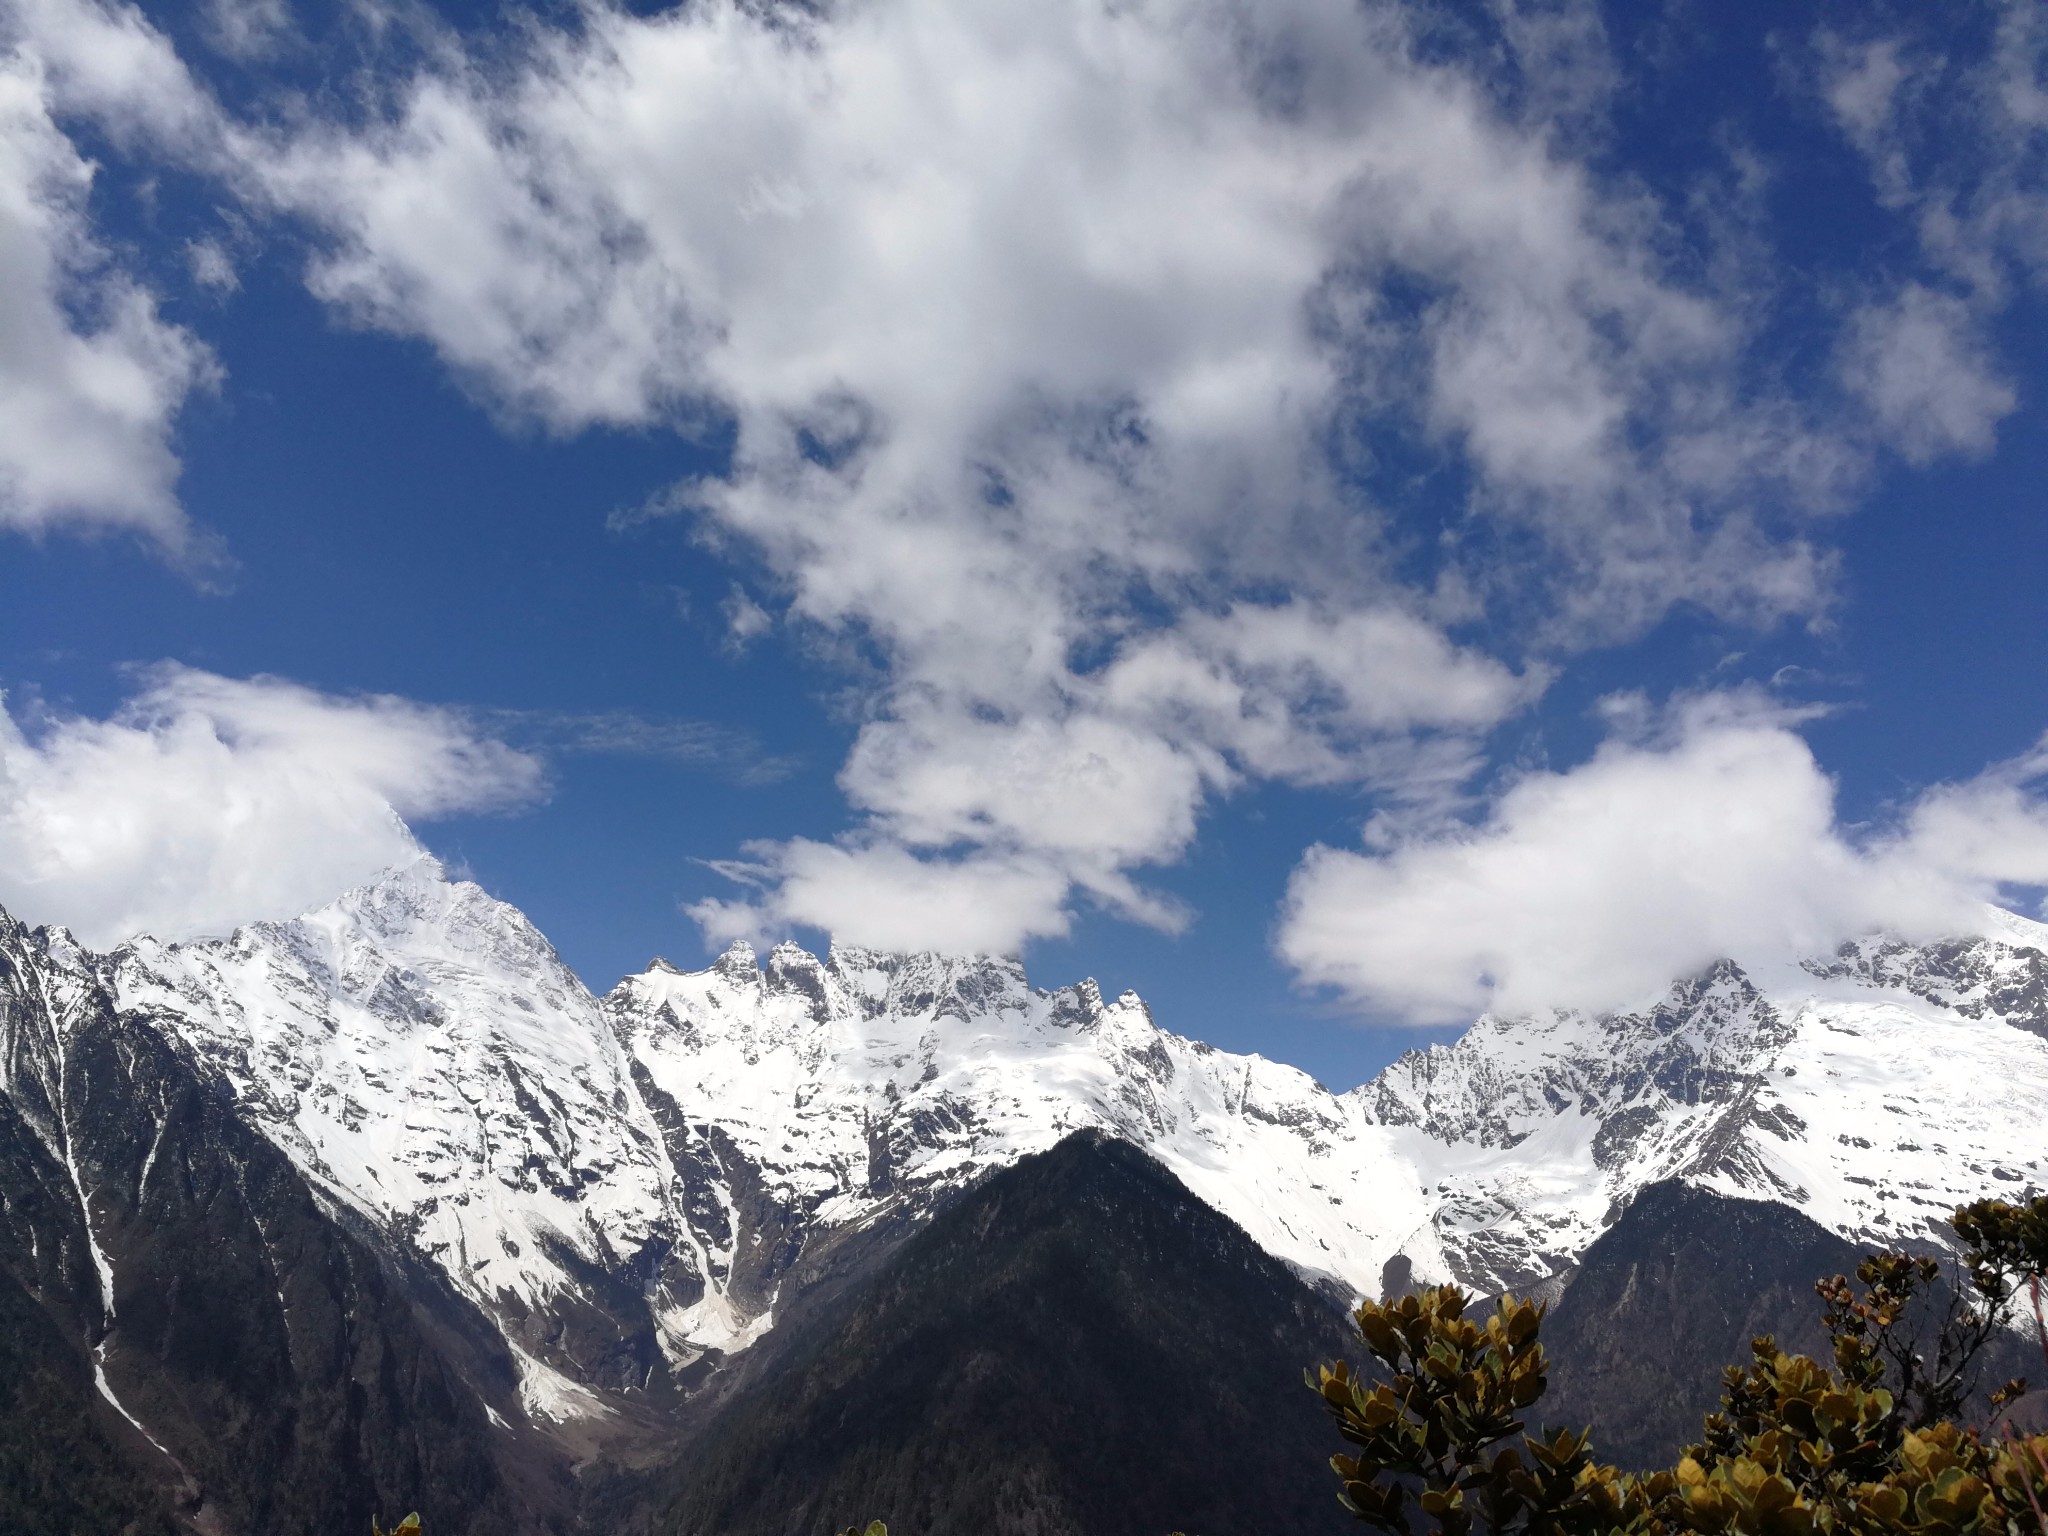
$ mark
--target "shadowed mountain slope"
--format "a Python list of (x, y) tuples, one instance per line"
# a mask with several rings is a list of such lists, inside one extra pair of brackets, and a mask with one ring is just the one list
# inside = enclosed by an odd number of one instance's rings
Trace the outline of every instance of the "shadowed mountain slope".
[[(1852, 1274), (1866, 1252), (1782, 1204), (1733, 1198), (1675, 1182), (1650, 1186), (1593, 1245), (1544, 1326), (1553, 1384), (1536, 1417), (1544, 1424), (1595, 1427), (1595, 1443), (1604, 1457), (1625, 1466), (1669, 1465), (1682, 1447), (1699, 1439), (1702, 1417), (1719, 1406), (1723, 1368), (1749, 1361), (1751, 1339), (1768, 1333), (1783, 1350), (1833, 1362), (1813, 1284), (1825, 1275)], [(2018, 1374), (2040, 1382), (2043, 1358), (2033, 1342), (2008, 1333), (1988, 1345), (1975, 1371), (1980, 1392)], [(1909, 1327), (1928, 1340), (1951, 1292), (1942, 1284), (1907, 1313)], [(1971, 1416), (1980, 1423), (1988, 1409), (1980, 1399)]]
[(1783, 1348), (1828, 1362), (1831, 1356), (1813, 1283), (1823, 1275), (1853, 1271), (1862, 1253), (1801, 1214), (1781, 1204), (1732, 1198), (1672, 1181), (1649, 1187), (1586, 1252), (1579, 1270), (1546, 1320), (1543, 1335), (1552, 1364), (1550, 1392), (1530, 1418), (1536, 1424), (1593, 1426), (1599, 1454), (1624, 1466), (1667, 1465), (1680, 1447), (1698, 1438), (1703, 1415), (1718, 1406), (1723, 1367), (1747, 1361), (1752, 1337), (1773, 1333)]
[(177, 1528), (159, 1489), (130, 1463), (104, 1424), (87, 1366), (51, 1320), (10, 1276), (0, 1271), (0, 1530), (23, 1533), (58, 1532), (113, 1536), (172, 1536)]
[(656, 1528), (680, 1536), (807, 1536), (876, 1517), (917, 1536), (1065, 1536), (1112, 1532), (1350, 1531), (1324, 1463), (1336, 1440), (1301, 1372), (1346, 1348), (1341, 1314), (1140, 1150), (1088, 1131), (990, 1177), (943, 1210), (856, 1293), (791, 1339), (783, 1370), (731, 1406), (689, 1459), (685, 1485)]
[[(0, 1424), (50, 1413), (23, 1462), (0, 1453), (18, 1503), (10, 1529), (93, 1533), (126, 1529), (139, 1476), (199, 1531), (295, 1536), (355, 1529), (418, 1504), (444, 1536), (545, 1530), (529, 1488), (508, 1486), (519, 1472), (486, 1405), (494, 1398), (516, 1414), (516, 1377), (488, 1325), (473, 1319), (465, 1345), (460, 1307), (447, 1297), (436, 1319), (434, 1286), (343, 1229), (280, 1151), (236, 1116), (232, 1096), (147, 1016), (119, 1012), (61, 935), (0, 921), (0, 1307), (25, 1376), (0, 1389)], [(35, 1469), (61, 1452), (100, 1490), (93, 1514), (76, 1505), (77, 1491)], [(100, 1447), (117, 1447), (133, 1475), (113, 1472)]]

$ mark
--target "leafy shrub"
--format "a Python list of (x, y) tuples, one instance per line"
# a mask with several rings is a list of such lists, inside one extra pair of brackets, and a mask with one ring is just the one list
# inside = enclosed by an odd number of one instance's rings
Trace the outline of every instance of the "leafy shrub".
[[(1504, 1297), (1483, 1325), (1467, 1315), (1472, 1298), (1454, 1285), (1355, 1310), (1356, 1337), (1379, 1366), (1370, 1376), (1340, 1361), (1309, 1377), (1353, 1451), (1331, 1458), (1346, 1508), (1389, 1536), (1593, 1536), (1837, 1536), (2048, 1536), (2048, 1437), (1989, 1433), (1958, 1421), (1977, 1386), (1972, 1368), (2027, 1289), (2040, 1325), (2039, 1278), (2048, 1265), (2048, 1198), (2022, 1207), (1987, 1199), (1955, 1212), (1954, 1225), (1965, 1246), (1958, 1282), (1942, 1294), (1933, 1260), (1886, 1252), (1817, 1286), (1835, 1357), (1832, 1368), (1755, 1339), (1752, 1362), (1725, 1373), (1723, 1405), (1672, 1469), (1631, 1475), (1595, 1459), (1588, 1432), (1525, 1433), (1525, 1417), (1548, 1385), (1539, 1305)], [(1913, 1321), (1931, 1305), (1940, 1312), (1928, 1348)], [(2027, 1386), (2015, 1379), (1990, 1396), (2001, 1413)]]

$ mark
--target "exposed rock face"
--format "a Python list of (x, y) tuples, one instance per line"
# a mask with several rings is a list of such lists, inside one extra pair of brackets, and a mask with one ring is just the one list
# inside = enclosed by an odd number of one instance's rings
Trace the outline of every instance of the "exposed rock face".
[(516, 1376), (491, 1330), (454, 1312), (435, 1340), (422, 1320), (436, 1289), (430, 1274), (408, 1283), (402, 1255), (388, 1261), (339, 1225), (284, 1154), (244, 1118), (228, 1085), (152, 1014), (119, 1011), (91, 961), (60, 932), (28, 931), (0, 917), (0, 1284), (40, 1312), (41, 1365), (53, 1393), (88, 1379), (100, 1402), (95, 1428), (198, 1529), (292, 1533), (348, 1529), (410, 1497), (434, 1503), (449, 1531), (543, 1528), (517, 1508), (493, 1449), (492, 1403), (516, 1411)]

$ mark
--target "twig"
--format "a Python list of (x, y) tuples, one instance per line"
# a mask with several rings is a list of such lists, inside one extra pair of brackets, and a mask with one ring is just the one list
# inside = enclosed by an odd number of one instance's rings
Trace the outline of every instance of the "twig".
[(2041, 1293), (2040, 1274), (2034, 1274), (2029, 1277), (2030, 1296), (2033, 1314), (2037, 1325), (2037, 1340), (2044, 1357), (2044, 1363), (2048, 1363), (2048, 1323), (2044, 1323)]
[(2048, 1481), (2048, 1463), (2029, 1441), (2015, 1431), (2009, 1422), (2004, 1428), (2004, 1435), (2014, 1454), (2023, 1491), (2036, 1518), (2037, 1527), (2048, 1536), (2048, 1517), (2035, 1490), (2033, 1473), (2037, 1468)]

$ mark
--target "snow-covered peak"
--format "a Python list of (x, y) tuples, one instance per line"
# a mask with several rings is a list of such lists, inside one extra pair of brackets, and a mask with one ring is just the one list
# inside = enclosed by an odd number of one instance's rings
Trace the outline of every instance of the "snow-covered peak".
[(657, 1131), (632, 1086), (629, 1065), (597, 1003), (521, 912), (422, 859), (291, 922), (250, 924), (224, 939), (178, 944), (142, 939), (115, 952), (102, 967), (122, 1006), (156, 1013), (234, 1088), (246, 1116), (283, 1148), (322, 1190), (443, 1267), (454, 1285), (504, 1322), (513, 1341), (538, 1357), (554, 1339), (547, 1315), (573, 1295), (579, 1264), (596, 1271), (644, 1261), (657, 1276), (668, 1244), (671, 1176)]
[(1278, 1254), (1307, 1269), (1365, 1289), (1394, 1251), (1386, 1233), (1411, 1228), (1427, 1215), (1414, 1178), (1371, 1179), (1378, 1196), (1359, 1194), (1362, 1173), (1386, 1161), (1388, 1137), (1298, 1069), (1219, 1051), (1161, 1030), (1135, 993), (1106, 1003), (1093, 981), (1051, 992), (1033, 988), (1016, 960), (834, 948), (825, 959), (784, 944), (758, 974), (720, 962), (694, 974), (659, 968), (623, 980), (604, 1002), (646, 1092), (661, 1104), (671, 1158), (688, 1184), (703, 1169), (707, 1192), (686, 1195), (707, 1267), (741, 1316), (770, 1307), (788, 1254), (763, 1253), (745, 1201), (725, 1200), (715, 1190), (763, 1190), (785, 1237), (865, 1221), (904, 1204), (920, 1209), (947, 1191), (1088, 1126), (1141, 1144)]
[(2048, 1121), (2048, 1049), (2039, 1014), (2048, 951), (1977, 937), (1915, 947), (1890, 938), (1845, 945), (1838, 956), (1757, 976), (1723, 960), (1644, 1008), (1598, 1017), (1562, 1010), (1543, 1017), (1482, 1019), (1455, 1044), (1409, 1054), (1349, 1096), (1370, 1121), (1415, 1130), (1442, 1150), (1417, 1159), (1437, 1166), (1435, 1229), (1446, 1268), (1475, 1284), (1525, 1285), (1568, 1271), (1576, 1256), (1647, 1183), (1682, 1177), (1731, 1193), (1787, 1202), (1851, 1240), (1873, 1244), (1939, 1241), (1938, 1222), (1957, 1205), (1993, 1189), (2017, 1193), (2048, 1188), (2048, 1157), (2037, 1128)]
[(787, 1280), (818, 1241), (919, 1212), (987, 1172), (1089, 1127), (1139, 1144), (1278, 1257), (1358, 1292), (1409, 1279), (1454, 1278), (1485, 1289), (1555, 1284), (1637, 1191), (1665, 1177), (1788, 1202), (1855, 1241), (1924, 1240), (1932, 1218), (1986, 1190), (2048, 1187), (2048, 927), (2008, 916), (1965, 938), (1927, 945), (1877, 937), (1806, 962), (1712, 966), (1627, 1010), (1482, 1018), (1456, 1044), (1410, 1053), (1362, 1088), (1336, 1096), (1295, 1068), (1173, 1035), (1132, 992), (1107, 1001), (1093, 981), (1042, 991), (1008, 958), (736, 945), (698, 972), (657, 961), (595, 1000), (521, 913), (423, 859), (292, 922), (253, 924), (224, 939), (180, 945), (144, 940), (77, 964), (180, 1035), (327, 1195), (430, 1260), (503, 1327), (527, 1374), (534, 1412), (596, 1411), (586, 1386), (642, 1380), (655, 1363), (743, 1347), (773, 1323)]
[(1906, 994), (1970, 1019), (1997, 1018), (2048, 1039), (2048, 926), (1993, 908), (1998, 915), (1988, 935), (1916, 945), (1894, 937), (1881, 936), (1843, 944), (1831, 958), (1807, 961), (1802, 968), (1815, 979)]
[[(744, 941), (734, 943), (707, 969), (686, 973), (662, 961), (620, 981), (607, 999), (615, 1016), (629, 1022), (665, 1020), (701, 1043), (732, 1029), (743, 1029), (758, 1048), (880, 1021), (968, 1022), (979, 1019), (1040, 1017), (1058, 1027), (1099, 1024), (1106, 1010), (1092, 980), (1056, 994), (1034, 990), (1016, 959), (887, 952), (834, 944), (824, 959), (790, 941), (773, 947), (764, 966)], [(1149, 1015), (1133, 993), (1128, 1000), (1149, 1023)]]
[(870, 1017), (888, 1014), (933, 1014), (965, 1019), (993, 1012), (1023, 1010), (1033, 994), (1020, 961), (1005, 957), (950, 957), (928, 952), (900, 954), (833, 944), (827, 963)]
[(325, 942), (336, 959), (357, 953), (403, 956), (412, 961), (440, 962), (482, 970), (567, 972), (553, 948), (518, 908), (492, 897), (472, 881), (450, 880), (438, 859), (426, 854), (288, 923), (259, 923), (236, 934), (274, 935), (289, 931)]

